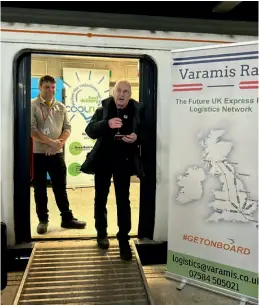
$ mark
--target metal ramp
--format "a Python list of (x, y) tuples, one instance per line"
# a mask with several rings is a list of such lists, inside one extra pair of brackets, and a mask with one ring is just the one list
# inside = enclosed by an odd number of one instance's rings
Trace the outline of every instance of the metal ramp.
[(85, 241), (57, 241), (39, 242), (35, 243), (34, 247), (13, 305), (57, 305), (61, 304), (78, 305), (82, 304), (89, 305), (101, 305), (105, 304), (118, 305), (126, 305), (130, 304), (139, 305), (148, 305), (153, 304), (149, 294), (146, 280), (134, 243), (130, 242), (133, 254), (133, 259), (129, 262), (125, 262), (120, 259), (119, 253), (119, 249), (117, 241), (110, 241), (110, 247), (108, 251), (97, 248), (96, 241), (91, 240)]

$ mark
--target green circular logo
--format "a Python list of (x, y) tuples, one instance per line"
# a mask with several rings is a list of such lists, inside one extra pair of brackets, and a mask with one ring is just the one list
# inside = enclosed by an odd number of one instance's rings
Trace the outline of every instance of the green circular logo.
[(78, 176), (80, 174), (80, 170), (81, 166), (79, 163), (73, 162), (75, 163), (71, 163), (68, 168), (68, 171), (71, 176)]
[(72, 155), (79, 155), (83, 150), (82, 146), (80, 142), (72, 142), (69, 147), (69, 150)]

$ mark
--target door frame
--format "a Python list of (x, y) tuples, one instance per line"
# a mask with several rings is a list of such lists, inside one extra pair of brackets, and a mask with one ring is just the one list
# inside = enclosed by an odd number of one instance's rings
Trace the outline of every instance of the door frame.
[(143, 166), (145, 173), (145, 178), (140, 180), (139, 218), (138, 231), (138, 238), (146, 238), (153, 239), (155, 220), (156, 177), (156, 158), (157, 114), (157, 66), (150, 56), (143, 54), (136, 55), (96, 53), (44, 50), (22, 49), (15, 57), (13, 65), (14, 127), (14, 193), (13, 201), (14, 203), (14, 224), (16, 244), (32, 241), (31, 235), (30, 214), (30, 166), (31, 144), (30, 126), (31, 106), (31, 54), (70, 56), (118, 58), (130, 58), (139, 59), (140, 64), (139, 75), (139, 96), (141, 119), (141, 127), (146, 136), (141, 146), (141, 157)]

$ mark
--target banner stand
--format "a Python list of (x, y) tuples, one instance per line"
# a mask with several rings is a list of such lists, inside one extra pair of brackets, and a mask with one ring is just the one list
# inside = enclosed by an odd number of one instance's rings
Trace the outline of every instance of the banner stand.
[(240, 301), (240, 304), (238, 305), (244, 305), (249, 304), (258, 305), (258, 302), (256, 302), (250, 301), (244, 298), (242, 299), (239, 298), (241, 297), (233, 294), (227, 293), (226, 292), (219, 289), (218, 290), (213, 287), (208, 286), (204, 286), (206, 285), (200, 283), (199, 281), (191, 280), (188, 278), (184, 278), (175, 274), (173, 274), (169, 272), (166, 271), (165, 273), (165, 277), (170, 280), (175, 280), (180, 282), (179, 286), (177, 288), (178, 291), (183, 291), (186, 286), (189, 285), (205, 290), (220, 294)]
[(188, 284), (239, 300), (241, 304), (258, 304), (258, 192), (258, 125), (259, 83), (258, 60), (259, 56), (258, 41), (247, 42), (179, 50), (172, 50), (172, 93), (170, 111), (171, 115), (170, 124), (170, 186), (168, 220), (168, 246), (166, 278), (180, 281), (177, 290), (182, 291)]
[[(188, 283), (188, 279), (182, 279), (180, 284), (177, 288), (178, 291), (182, 291), (186, 286)], [(166, 276), (168, 279), (172, 279), (179, 280), (177, 276), (173, 276), (170, 274), (166, 272)], [(215, 291), (204, 287), (199, 286), (201, 285), (191, 284), (193, 286), (199, 287), (199, 288), (214, 292)], [(245, 301), (247, 300), (242, 300), (241, 301), (239, 297), (236, 299), (240, 300), (240, 305), (244, 305), (249, 304)], [(226, 296), (228, 296), (227, 294)]]
[(67, 68), (63, 68), (63, 79), (65, 87), (65, 98), (64, 98), (66, 107), (72, 130), (71, 129), (71, 134), (66, 143), (65, 148), (65, 160), (67, 164), (67, 188), (71, 188), (74, 189), (79, 188), (94, 187), (94, 176), (80, 172), (81, 165), (85, 161), (87, 153), (91, 151), (96, 141), (88, 137), (85, 131), (86, 126), (89, 123), (97, 108), (101, 106), (102, 100), (109, 97), (110, 87), (110, 71), (101, 69), (89, 69)]
[(177, 290), (182, 291), (185, 287), (187, 283), (187, 280), (182, 279), (181, 282), (181, 283), (177, 289)]

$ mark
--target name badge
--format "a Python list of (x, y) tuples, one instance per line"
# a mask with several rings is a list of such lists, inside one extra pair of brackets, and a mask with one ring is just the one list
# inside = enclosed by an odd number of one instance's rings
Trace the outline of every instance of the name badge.
[(45, 128), (44, 130), (43, 128), (43, 134), (48, 135), (50, 134), (50, 132), (49, 128)]

